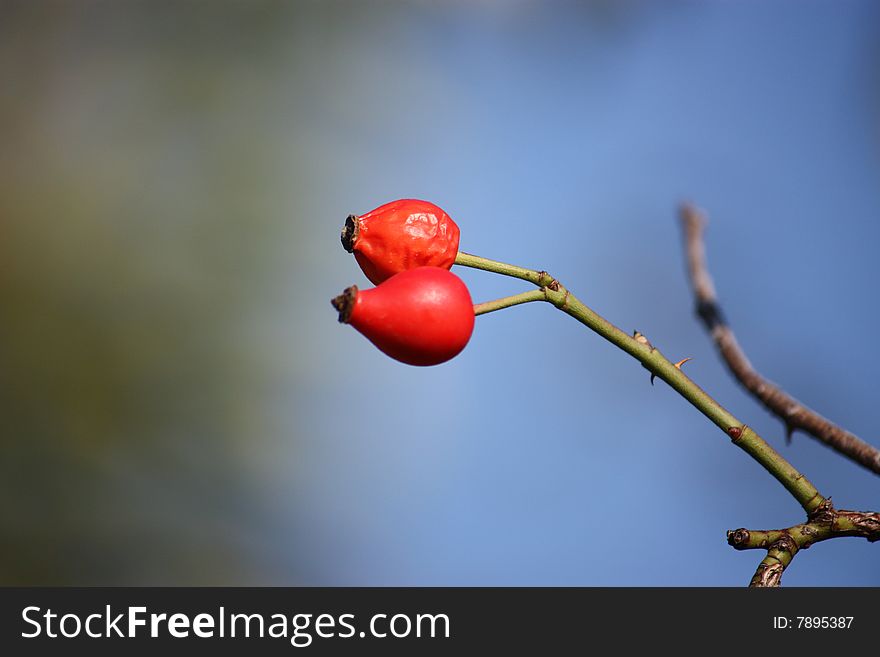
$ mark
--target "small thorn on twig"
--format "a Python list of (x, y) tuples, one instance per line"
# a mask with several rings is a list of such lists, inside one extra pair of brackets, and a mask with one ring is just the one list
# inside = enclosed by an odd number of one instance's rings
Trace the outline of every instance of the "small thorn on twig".
[(691, 360), (692, 360), (692, 357), (687, 357), (674, 364), (674, 368), (681, 370), (682, 365)]
[[(646, 346), (653, 351), (654, 347), (653, 346), (644, 334), (637, 330), (633, 330), (633, 339), (637, 342)], [(654, 384), (654, 379), (656, 378), (656, 374), (652, 372), (650, 378), (650, 382), (653, 387)], [(646, 365), (642, 364), (645, 369), (648, 369)]]
[(788, 447), (792, 442), (792, 438), (795, 428), (791, 423), (785, 423), (785, 443)]
[(654, 348), (649, 341), (646, 336), (639, 331), (634, 329), (633, 334), (633, 338), (639, 343), (647, 346), (652, 349)]

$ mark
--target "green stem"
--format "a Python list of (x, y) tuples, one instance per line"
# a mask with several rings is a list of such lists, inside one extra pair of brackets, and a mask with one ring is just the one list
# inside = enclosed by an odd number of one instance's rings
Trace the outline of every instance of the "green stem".
[(536, 271), (468, 254), (463, 252), (459, 252), (455, 260), (455, 264), (491, 272), (527, 281), (539, 286), (549, 285), (554, 279), (546, 272), (540, 271)]
[(755, 432), (740, 421), (704, 391), (677, 367), (648, 342), (639, 340), (613, 325), (584, 304), (546, 272), (528, 269), (459, 252), (455, 263), (461, 265), (528, 281), (540, 287), (544, 299), (583, 324), (642, 363), (650, 372), (666, 382), (717, 426), (730, 436), (735, 444), (745, 451), (781, 483), (809, 515), (826, 500), (805, 477)]
[(474, 305), (474, 312), (477, 316), (521, 304), (537, 301), (546, 301), (545, 294), (540, 290), (532, 290), (526, 292)]

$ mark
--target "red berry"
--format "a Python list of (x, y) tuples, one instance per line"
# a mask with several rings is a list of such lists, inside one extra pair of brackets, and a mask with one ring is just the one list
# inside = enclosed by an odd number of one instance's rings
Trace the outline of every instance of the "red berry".
[(460, 233), (459, 228), (443, 210), (430, 202), (413, 199), (402, 199), (385, 204), (361, 216), (349, 215), (342, 233), (342, 242), (345, 249), (353, 254), (367, 278), (376, 285), (397, 273), (422, 266), (432, 266), (450, 269), (458, 252)]
[(466, 286), (455, 274), (437, 267), (419, 267), (394, 275), (373, 289), (360, 290), (354, 285), (332, 301), (339, 314), (339, 321), (350, 324), (387, 355), (404, 363), (421, 366), (436, 365), (451, 359), (463, 350), (472, 335), (475, 319), (471, 297)]

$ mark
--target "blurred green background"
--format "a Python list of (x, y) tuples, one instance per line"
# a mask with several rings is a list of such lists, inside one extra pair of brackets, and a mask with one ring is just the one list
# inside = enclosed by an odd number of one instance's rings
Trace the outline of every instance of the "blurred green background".
[[(481, 319), (468, 350), (447, 365), (422, 370), (393, 363), (337, 320), (327, 300), (363, 276), (337, 242), (343, 218), (399, 197), (428, 198), (445, 208), (462, 227), (464, 250), (553, 271), (589, 303), (627, 330), (639, 328), (669, 356), (693, 356), (690, 375), (769, 439), (842, 507), (879, 508), (876, 480), (801, 435), (785, 449), (780, 426), (731, 382), (691, 313), (673, 210), (688, 196), (710, 210), (709, 254), (720, 292), (744, 346), (769, 376), (869, 440), (876, 431), (876, 358), (835, 332), (838, 325), (864, 336), (876, 329), (878, 166), (877, 6), (868, 2), (670, 3), (616, 2), (2, 2), (0, 19), (0, 584), (724, 584), (745, 585), (758, 559), (726, 547), (726, 528), (786, 526), (801, 517), (782, 489), (664, 386), (650, 387), (644, 370), (548, 308), (526, 307)], [(786, 583), (880, 584), (878, 547), (845, 539), (799, 554)], [(460, 271), (478, 300), (519, 291), (508, 282)], [(669, 515), (653, 513), (661, 499), (687, 529), (687, 545), (666, 542)]]
[(251, 481), (273, 456), (253, 445), (274, 428), (265, 407), (277, 378), (308, 371), (310, 352), (297, 342), (298, 305), (311, 287), (312, 206), (302, 198), (318, 176), (308, 151), (290, 147), (314, 139), (305, 126), (286, 120), (299, 110), (299, 96), (319, 80), (321, 72), (291, 65), (303, 51), (322, 47), (302, 17), (314, 16), (318, 7), (285, 3), (3, 2), (0, 6), (0, 212), (2, 415), (0, 582), (6, 583), (270, 583), (265, 563), (266, 521)]

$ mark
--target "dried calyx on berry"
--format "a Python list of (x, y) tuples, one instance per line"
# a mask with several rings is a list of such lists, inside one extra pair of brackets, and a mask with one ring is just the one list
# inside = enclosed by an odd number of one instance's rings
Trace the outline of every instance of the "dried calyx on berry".
[(440, 364), (454, 357), (464, 349), (473, 331), (475, 318), (472, 300), (466, 285), (454, 274), (439, 267), (419, 267), (396, 274), (374, 288), (362, 290), (353, 285), (331, 301), (339, 314), (339, 321), (351, 325), (388, 356), (407, 364), (425, 366)]
[(342, 245), (347, 251), (352, 253), (369, 280), (378, 284), (398, 273), (423, 266), (432, 266), (450, 270), (458, 252), (460, 232), (458, 227), (445, 211), (430, 202), (414, 199), (401, 199), (383, 205), (363, 215), (349, 215), (341, 234)]

